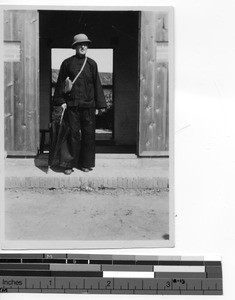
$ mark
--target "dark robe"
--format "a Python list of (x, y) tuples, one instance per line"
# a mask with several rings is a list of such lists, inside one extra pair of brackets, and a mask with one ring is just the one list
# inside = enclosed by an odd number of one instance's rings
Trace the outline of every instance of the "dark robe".
[(106, 108), (106, 103), (99, 76), (97, 64), (94, 60), (87, 58), (87, 61), (83, 70), (73, 85), (72, 89), (69, 94), (64, 94), (63, 89), (64, 80), (68, 77), (72, 80), (76, 77), (83, 64), (85, 57), (80, 58), (79, 56), (75, 55), (65, 60), (64, 60), (61, 66), (58, 78), (53, 101), (55, 105), (59, 106), (66, 102), (67, 108), (64, 117), (65, 118), (70, 130), (66, 141), (61, 146), (58, 156), (59, 166), (66, 168), (78, 168), (82, 167), (91, 168), (95, 166), (95, 109)]

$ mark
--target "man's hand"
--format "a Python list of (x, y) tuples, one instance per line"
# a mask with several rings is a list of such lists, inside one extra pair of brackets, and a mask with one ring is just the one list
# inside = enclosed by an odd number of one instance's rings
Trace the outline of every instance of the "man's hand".
[(106, 109), (104, 108), (100, 109), (96, 109), (95, 113), (96, 115), (100, 115), (106, 111)]
[(64, 111), (67, 107), (67, 104), (65, 103), (64, 102), (61, 106)]

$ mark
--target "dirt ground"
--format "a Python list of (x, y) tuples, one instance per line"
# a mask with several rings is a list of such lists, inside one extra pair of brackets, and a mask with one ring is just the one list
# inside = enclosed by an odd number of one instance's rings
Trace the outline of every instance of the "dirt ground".
[(168, 239), (169, 229), (169, 194), (167, 190), (129, 190), (115, 189), (93, 190), (86, 188), (82, 190), (48, 189), (8, 189), (5, 193), (5, 238), (8, 240), (130, 240), (159, 240)]

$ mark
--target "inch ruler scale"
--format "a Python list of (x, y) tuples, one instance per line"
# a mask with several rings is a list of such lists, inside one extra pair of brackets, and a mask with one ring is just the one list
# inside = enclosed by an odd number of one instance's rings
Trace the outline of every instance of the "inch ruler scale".
[(17, 254), (0, 254), (0, 293), (55, 293), (96, 294), (147, 294), (174, 295), (223, 295), (222, 280), (222, 265), (220, 259), (207, 259), (203, 257), (175, 256), (152, 256), (81, 254)]

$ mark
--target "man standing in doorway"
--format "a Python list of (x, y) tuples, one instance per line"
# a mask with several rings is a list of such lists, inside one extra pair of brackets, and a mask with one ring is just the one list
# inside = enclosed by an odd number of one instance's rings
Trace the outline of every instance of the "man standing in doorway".
[[(95, 166), (95, 114), (98, 114), (106, 109), (106, 103), (98, 72), (98, 68), (96, 62), (90, 58), (86, 56), (88, 46), (91, 42), (85, 34), (80, 33), (74, 36), (73, 40), (72, 47), (76, 51), (75, 55), (63, 61), (60, 69), (54, 96), (54, 105), (61, 105), (63, 109), (66, 109), (66, 116), (69, 128), (70, 129), (67, 141), (67, 148), (69, 151), (69, 155), (64, 155), (62, 146), (60, 156), (60, 167), (64, 167), (64, 174), (69, 175), (73, 172), (73, 168), (81, 168), (82, 171), (87, 172), (91, 171)], [(64, 83), (67, 76), (72, 81), (74, 80), (80, 71), (81, 72), (73, 84), (70, 93), (64, 93)]]

